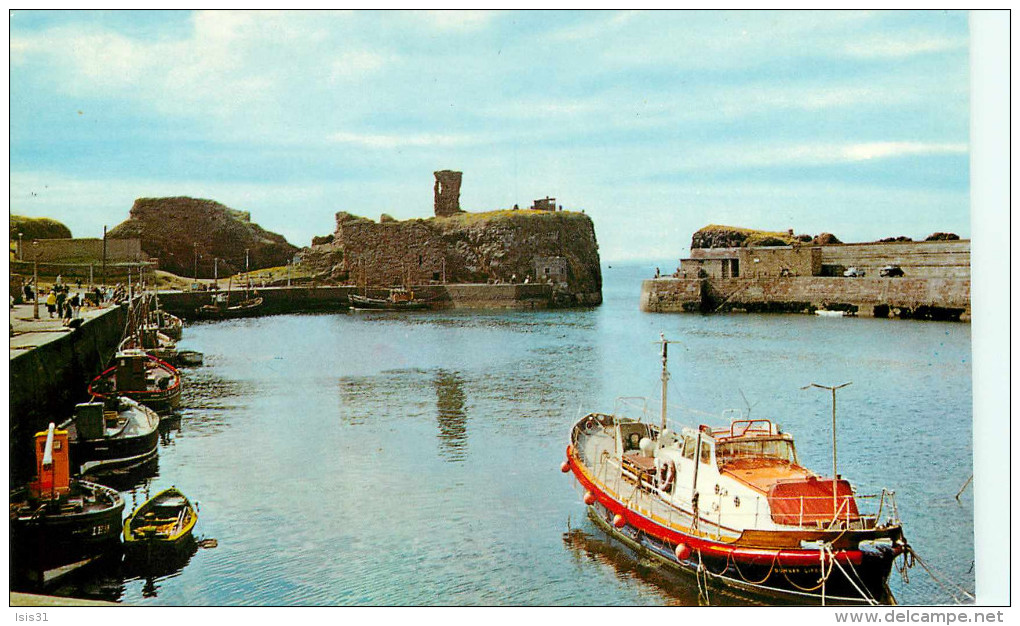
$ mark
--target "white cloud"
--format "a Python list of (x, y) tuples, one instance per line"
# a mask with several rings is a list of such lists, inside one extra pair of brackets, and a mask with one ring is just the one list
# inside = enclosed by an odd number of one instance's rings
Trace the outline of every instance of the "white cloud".
[(474, 145), (480, 143), (480, 138), (472, 135), (442, 134), (383, 134), (339, 132), (330, 136), (332, 142), (357, 145), (368, 148), (388, 149), (406, 147), (445, 147)]
[(847, 55), (865, 58), (890, 57), (905, 57), (914, 55), (965, 49), (968, 45), (968, 38), (931, 37), (923, 35), (916, 35), (908, 36), (898, 35), (894, 37), (870, 38), (863, 40), (857, 40), (846, 43), (843, 50)]
[(500, 16), (501, 11), (463, 10), (435, 10), (416, 12), (421, 16), (432, 26), (440, 30), (455, 31), (472, 31), (486, 27), (496, 18)]
[(557, 39), (571, 41), (591, 39), (595, 39), (616, 31), (624, 26), (640, 13), (639, 11), (622, 11), (611, 15), (606, 18), (562, 29), (552, 35), (552, 39)]

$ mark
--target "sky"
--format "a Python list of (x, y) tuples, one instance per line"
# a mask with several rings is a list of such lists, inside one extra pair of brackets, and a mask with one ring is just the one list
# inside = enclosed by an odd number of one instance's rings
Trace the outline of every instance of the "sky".
[(56, 218), (69, 226), (76, 237), (96, 237), (125, 219), (136, 197), (174, 196), (207, 198), (250, 213), (253, 221), (300, 246), (333, 231), (338, 210), (368, 217), (425, 218), (433, 215), (433, 170), (463, 170), (461, 207), (471, 212), (530, 205), (534, 199), (552, 196), (568, 210), (584, 210), (594, 221), (603, 261), (680, 258), (688, 253), (692, 232), (712, 223), (811, 234), (830, 232), (846, 242), (904, 235), (919, 240), (938, 230), (970, 237), (968, 16), (960, 12), (332, 12), (322, 13), (14, 11), (10, 17), (10, 212)]

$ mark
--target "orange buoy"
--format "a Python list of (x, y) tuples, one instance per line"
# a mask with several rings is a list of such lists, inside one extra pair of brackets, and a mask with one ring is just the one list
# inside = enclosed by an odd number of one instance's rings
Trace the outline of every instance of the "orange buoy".
[(683, 543), (679, 543), (675, 550), (675, 555), (679, 561), (684, 561), (689, 557), (691, 553), (691, 549), (687, 544)]
[(560, 465), (561, 472), (565, 473), (569, 473), (570, 471), (570, 467), (569, 462), (565, 461)]
[(613, 520), (613, 525), (617, 528), (623, 528), (626, 524), (626, 520), (622, 514), (616, 514)]
[(589, 506), (595, 503), (596, 499), (593, 493), (589, 491), (585, 491), (583, 498), (584, 503)]

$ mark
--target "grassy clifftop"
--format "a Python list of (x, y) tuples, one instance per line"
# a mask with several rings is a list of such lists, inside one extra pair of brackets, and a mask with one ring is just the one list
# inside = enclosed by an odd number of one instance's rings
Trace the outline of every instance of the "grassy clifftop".
[(13, 241), (18, 239), (18, 232), (22, 234), (23, 240), (40, 239), (58, 239), (71, 238), (72, 234), (68, 227), (59, 221), (49, 218), (34, 218), (16, 215), (10, 215), (10, 239)]

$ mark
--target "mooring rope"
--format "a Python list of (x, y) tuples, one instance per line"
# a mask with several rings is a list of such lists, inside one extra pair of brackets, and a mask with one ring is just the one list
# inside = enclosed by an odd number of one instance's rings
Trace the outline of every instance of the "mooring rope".
[[(943, 584), (943, 581), (933, 572), (931, 567), (920, 557), (912, 547), (908, 543), (905, 547), (904, 554), (910, 554), (913, 558), (949, 596), (953, 598), (954, 602), (960, 603), (959, 598)], [(975, 596), (962, 587), (948, 580), (946, 581), (973, 602), (975, 600)], [(904, 569), (907, 567), (905, 563)]]
[(860, 588), (838, 562), (829, 544), (826, 544), (823, 548), (837, 568), (838, 567), (845, 577), (862, 597), (866, 601), (873, 606), (879, 604), (871, 596)]

